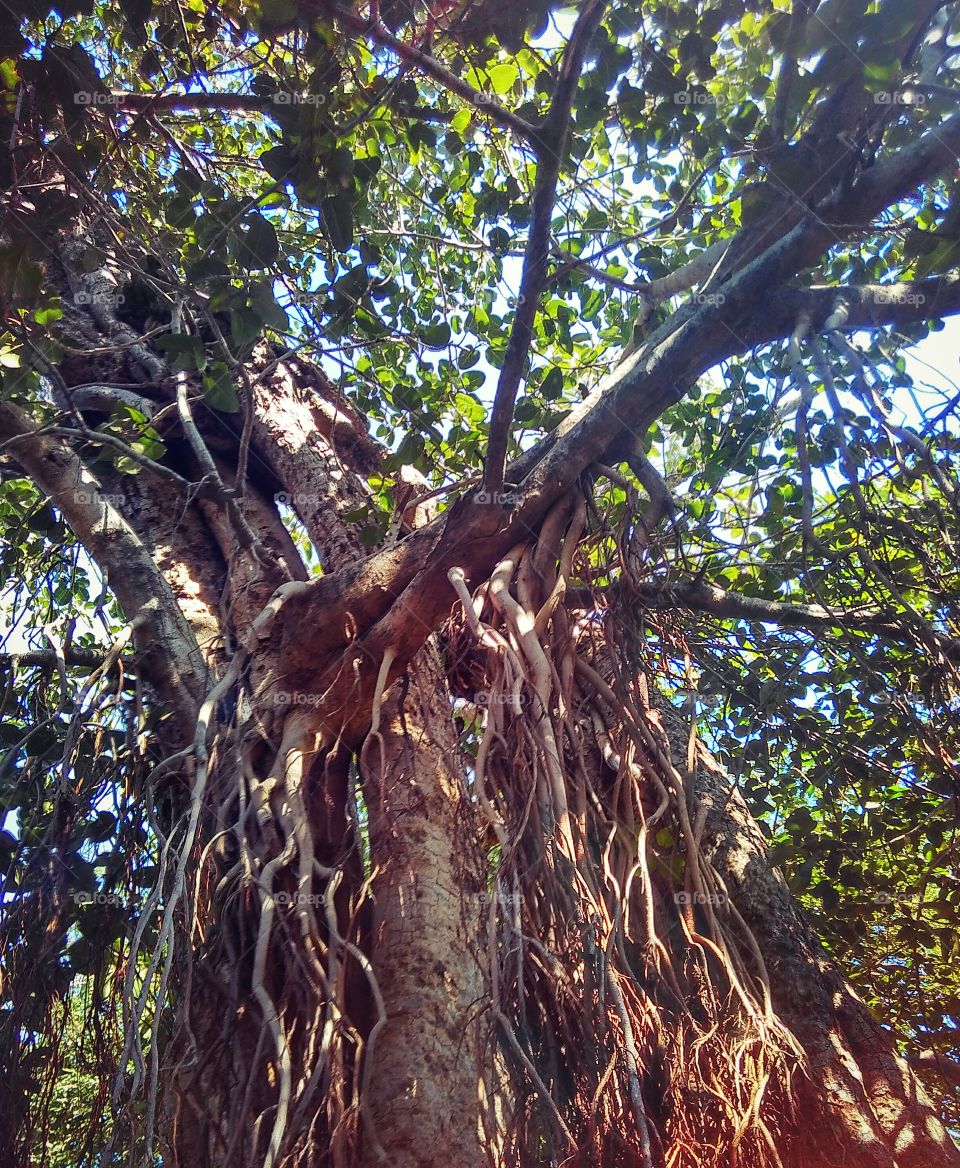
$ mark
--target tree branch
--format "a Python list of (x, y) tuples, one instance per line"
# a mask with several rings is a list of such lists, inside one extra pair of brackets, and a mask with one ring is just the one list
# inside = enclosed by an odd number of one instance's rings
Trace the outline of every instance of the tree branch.
[(930, 179), (957, 165), (960, 152), (960, 114), (955, 114), (934, 130), (930, 130), (915, 143), (880, 161), (863, 173), (846, 196), (837, 200), (835, 222), (865, 223)]
[[(169, 113), (208, 111), (230, 113), (269, 114), (297, 98), (286, 91), (278, 89), (276, 93), (264, 95), (215, 92), (161, 93), (144, 93), (116, 91), (110, 94), (109, 104), (118, 111), (150, 118), (158, 114)], [(472, 103), (492, 121), (509, 129), (531, 145), (537, 141), (537, 128), (496, 102), (488, 95), (460, 82), (431, 57), (405, 45), (408, 54), (418, 59), (414, 62), (431, 61), (437, 68), (426, 70), (435, 80), (450, 79), (458, 82), (456, 87), (447, 86)], [(450, 122), (452, 114), (426, 105), (410, 108), (410, 115), (425, 121)], [(338, 137), (346, 127), (334, 127)]]
[[(59, 664), (61, 657), (57, 650), (50, 649), (46, 650), (30, 650), (18, 653), (0, 653), (0, 668), (37, 667), (53, 667)], [(97, 668), (103, 665), (109, 655), (108, 651), (91, 649), (78, 646), (72, 646), (63, 650), (63, 659), (67, 666), (82, 668)]]
[(27, 475), (45, 492), (108, 578), (126, 617), (136, 624), (136, 639), (163, 700), (169, 703), (189, 734), (194, 732), (197, 711), (207, 689), (206, 670), (200, 648), (164, 576), (131, 526), (100, 493), (100, 485), (71, 450), (42, 433), (16, 404), (0, 400), (0, 438)]
[(521, 505), (535, 506), (545, 490), (554, 498), (559, 487), (566, 490), (590, 462), (611, 462), (610, 447), (641, 436), (665, 410), (680, 400), (701, 373), (732, 355), (789, 332), (781, 320), (775, 330), (768, 318), (771, 292), (814, 263), (840, 238), (849, 238), (887, 208), (944, 171), (955, 167), (960, 149), (960, 113), (891, 159), (873, 166), (845, 195), (838, 194), (818, 211), (806, 207), (800, 221), (786, 235), (719, 285), (711, 296), (681, 308), (647, 340), (641, 351), (602, 380), (588, 398), (567, 416), (549, 439), (520, 460), (513, 477), (525, 476)]
[(767, 309), (770, 331), (776, 336), (797, 321), (805, 313), (816, 331), (852, 331), (883, 326), (907, 325), (960, 313), (960, 275), (952, 274), (913, 282), (901, 282), (885, 285), (817, 286), (806, 288), (785, 288), (773, 297)]
[(338, 10), (337, 17), (340, 22), (354, 31), (368, 37), (376, 43), (393, 51), (405, 63), (416, 68), (446, 89), (467, 101), (495, 123), (512, 132), (535, 148), (541, 142), (538, 128), (497, 102), (489, 95), (470, 86), (431, 55), (397, 37), (378, 21), (373, 21), (343, 10)]
[(537, 151), (538, 160), (532, 207), (531, 228), (524, 256), (517, 311), (506, 350), (493, 404), (485, 463), (484, 490), (494, 503), (503, 485), (507, 453), (516, 397), (529, 351), (540, 296), (546, 279), (550, 248), (551, 223), (561, 165), (565, 157), (572, 105), (582, 70), (587, 47), (603, 16), (605, 0), (589, 0), (581, 10), (564, 52), (558, 80)]
[(186, 112), (207, 111), (256, 113), (269, 111), (277, 102), (278, 94), (266, 95), (213, 92), (162, 93), (144, 93), (116, 91), (110, 94), (110, 105), (125, 113), (154, 114), (165, 112)]
[[(899, 622), (875, 607), (861, 606), (849, 608), (790, 602), (775, 601), (747, 595), (699, 580), (672, 584), (651, 581), (629, 586), (629, 596), (652, 608), (665, 610), (684, 608), (726, 619), (743, 620), (811, 630), (834, 629), (880, 633), (898, 639), (902, 638), (903, 628)], [(585, 589), (567, 589), (566, 598), (574, 607), (593, 608), (596, 602), (594, 594)], [(954, 659), (960, 659), (960, 640), (938, 635), (938, 643), (944, 654)], [(625, 586), (618, 583), (611, 587), (619, 594)]]
[(772, 291), (817, 260), (839, 238), (849, 238), (891, 204), (909, 195), (919, 185), (955, 165), (960, 141), (960, 115), (955, 115), (893, 160), (874, 166), (848, 193), (831, 198), (819, 212), (806, 207), (799, 221), (785, 236), (722, 283), (713, 297), (677, 310), (632, 359), (613, 371), (538, 447), (524, 455), (511, 469), (511, 481), (520, 483), (515, 506), (507, 513), (474, 506), (468, 496), (396, 547), (371, 558), (361, 570), (325, 577), (294, 603), (298, 610), (280, 652), (293, 680), (299, 671), (315, 689), (318, 645), (330, 652), (344, 635), (321, 619), (324, 598), (336, 594), (338, 610), (355, 618), (350, 627), (365, 630), (324, 675), (324, 708), (346, 739), (363, 732), (380, 664), (388, 648), (392, 655), (392, 681), (450, 610), (455, 598), (446, 575), (451, 568), (461, 568), (466, 579), (480, 579), (506, 550), (536, 529), (550, 504), (571, 489), (585, 469), (593, 463), (612, 461), (607, 452), (629, 447), (668, 408), (681, 399), (703, 371), (771, 336), (766, 317)]
[(944, 1080), (954, 1086), (960, 1085), (960, 1063), (952, 1059), (947, 1058), (932, 1050), (927, 1050), (905, 1056), (906, 1063), (912, 1069), (918, 1070), (931, 1071), (941, 1075)]

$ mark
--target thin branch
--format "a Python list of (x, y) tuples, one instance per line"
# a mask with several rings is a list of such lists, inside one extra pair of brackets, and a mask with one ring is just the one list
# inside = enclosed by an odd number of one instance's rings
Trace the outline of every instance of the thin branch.
[[(19, 653), (0, 653), (0, 668), (55, 667), (61, 659), (61, 654), (56, 650), (32, 650)], [(62, 659), (68, 666), (80, 668), (99, 668), (107, 659), (107, 651), (91, 649), (77, 646), (63, 648)]]
[(182, 372), (177, 380), (177, 405), (179, 417), (184, 434), (204, 474), (204, 482), (213, 484), (218, 500), (224, 507), (239, 547), (251, 551), (261, 566), (278, 568), (289, 579), (289, 571), (283, 563), (272, 564), (270, 556), (247, 521), (236, 501), (235, 492), (225, 486), (208, 449), (194, 422), (190, 405), (187, 378)]
[(727, 240), (719, 240), (672, 272), (655, 280), (630, 280), (612, 275), (583, 259), (571, 255), (558, 247), (554, 248), (552, 254), (562, 262), (549, 279), (551, 283), (569, 271), (578, 270), (620, 289), (640, 296), (646, 308), (645, 318), (650, 315), (654, 307), (674, 295), (690, 288), (708, 275), (725, 252), (728, 244)]
[(516, 398), (533, 337), (533, 328), (540, 296), (546, 279), (550, 250), (551, 223), (561, 165), (565, 157), (572, 106), (588, 45), (602, 17), (605, 7), (605, 0), (589, 0), (581, 10), (564, 52), (557, 83), (538, 149), (538, 161), (533, 196), (530, 234), (524, 256), (516, 316), (506, 350), (493, 405), (485, 464), (484, 491), (495, 500), (502, 487)]
[(746, 595), (703, 581), (695, 581), (663, 587), (652, 580), (632, 589), (639, 598), (657, 608), (686, 607), (720, 617), (764, 622), (787, 626), (819, 629), (833, 627), (849, 629), (886, 629), (893, 623), (874, 606), (858, 606), (853, 608), (831, 607), (823, 605), (776, 601)]
[(161, 93), (144, 93), (117, 91), (110, 94), (110, 105), (124, 113), (151, 114), (167, 112), (217, 111), (222, 112), (247, 112), (252, 113), (267, 112), (279, 103), (280, 91), (276, 94), (265, 95), (213, 92)]
[(436, 82), (443, 88), (467, 101), (491, 121), (512, 132), (536, 149), (541, 139), (538, 129), (519, 115), (501, 105), (489, 95), (470, 86), (431, 55), (395, 36), (383, 24), (346, 11), (338, 11), (337, 16), (340, 22), (354, 31), (368, 37), (376, 43), (391, 50), (408, 65), (416, 68)]
[[(658, 610), (687, 609), (726, 619), (751, 621), (791, 628), (872, 632), (900, 640), (911, 626), (897, 620), (896, 615), (868, 605), (849, 607), (776, 601), (750, 596), (699, 580), (673, 584), (647, 581), (629, 586), (629, 598)], [(594, 609), (597, 604), (598, 592), (585, 588), (569, 588), (564, 601), (575, 609)], [(960, 640), (938, 635), (938, 647), (953, 660), (960, 660)], [(619, 581), (611, 586), (611, 594), (618, 595), (627, 587)]]
[[(119, 112), (138, 115), (148, 124), (164, 132), (163, 127), (153, 121), (157, 114), (208, 111), (226, 113), (270, 114), (298, 102), (298, 94), (278, 88), (275, 93), (263, 95), (218, 92), (154, 93), (115, 91), (110, 95), (110, 105)], [(418, 120), (448, 123), (453, 120), (454, 112), (426, 105), (410, 106), (407, 113)], [(343, 136), (370, 115), (374, 106), (364, 110), (356, 117), (344, 125), (333, 127), (337, 136)], [(495, 103), (486, 94), (476, 93), (477, 106), (486, 112), (493, 106), (512, 120), (515, 116)], [(524, 139), (532, 141), (536, 133), (536, 128), (524, 122)], [(495, 113), (491, 120), (498, 120)]]
[(677, 506), (666, 482), (659, 472), (642, 450), (640, 443), (626, 460), (637, 479), (649, 496), (649, 505), (640, 518), (639, 524), (644, 544), (649, 543), (649, 538), (660, 522), (667, 517), (675, 521)]

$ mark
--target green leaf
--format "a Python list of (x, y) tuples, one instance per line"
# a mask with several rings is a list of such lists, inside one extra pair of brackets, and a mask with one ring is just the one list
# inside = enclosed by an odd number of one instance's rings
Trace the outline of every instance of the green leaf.
[(519, 73), (516, 65), (511, 63), (495, 65), (487, 71), (488, 84), (495, 94), (502, 95), (507, 94), (518, 81)]
[(290, 180), (298, 162), (298, 154), (290, 145), (282, 144), (264, 151), (259, 155), (259, 161), (270, 176), (279, 181)]
[(421, 331), (421, 337), (423, 342), (432, 348), (444, 348), (449, 344), (451, 337), (451, 329), (448, 322), (443, 321), (439, 323), (431, 325)]
[(231, 269), (222, 259), (213, 255), (208, 255), (188, 266), (186, 272), (187, 280), (191, 283), (203, 283), (210, 280), (227, 278), (231, 275)]
[(189, 372), (203, 370), (206, 364), (207, 356), (203, 343), (199, 337), (191, 334), (171, 334), (156, 338), (154, 346), (167, 356), (172, 372)]
[(551, 401), (556, 400), (562, 395), (564, 384), (564, 377), (563, 372), (560, 368), (555, 366), (548, 372), (541, 385), (541, 391), (546, 400)]
[(342, 252), (349, 250), (353, 243), (354, 222), (351, 197), (344, 192), (324, 199), (321, 205), (321, 221), (328, 238), (335, 249)]
[(230, 413), (239, 412), (240, 404), (231, 370), (225, 363), (221, 362), (212, 363), (209, 374), (204, 377), (202, 385), (205, 400), (210, 407), (219, 411)]
[(238, 263), (244, 268), (254, 269), (267, 267), (279, 254), (279, 244), (275, 228), (268, 220), (258, 213), (253, 213), (245, 219), (235, 235), (235, 252)]

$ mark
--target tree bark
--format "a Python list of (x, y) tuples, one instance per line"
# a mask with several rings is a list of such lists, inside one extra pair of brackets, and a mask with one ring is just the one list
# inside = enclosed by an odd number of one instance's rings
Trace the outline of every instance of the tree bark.
[[(188, 1168), (205, 1164), (396, 1165), (401, 1168), (509, 1162), (481, 1136), (481, 1106), (511, 1121), (517, 1109), (535, 1106), (536, 1089), (518, 1102), (504, 1069), (509, 1048), (480, 1040), (490, 1012), (487, 956), (480, 957), (487, 867), (476, 809), (453, 720), (444, 662), (432, 637), (456, 599), (447, 574), (465, 564), (471, 587), (485, 582), (500, 555), (538, 527), (549, 504), (606, 448), (623, 419), (587, 404), (557, 431), (560, 444), (539, 467), (517, 516), (461, 500), (432, 525), (368, 557), (342, 514), (366, 499), (364, 482), (381, 455), (322, 374), (296, 362), (283, 366), (262, 351), (250, 365), (251, 444), (264, 475), (244, 483), (238, 508), (258, 547), (243, 543), (223, 500), (181, 499), (147, 476), (123, 487), (120, 507), (102, 500), (112, 482), (95, 480), (67, 444), (38, 433), (19, 406), (0, 404), (0, 430), (13, 455), (53, 501), (105, 572), (137, 634), (157, 693), (177, 714), (164, 738), (165, 753), (197, 751), (196, 716), (217, 677), (242, 660), (213, 721), (219, 745), (229, 744), (237, 707), (249, 714), (236, 755), (225, 745), (211, 793), (225, 802), (248, 781), (265, 789), (262, 825), (252, 813), (224, 828), (216, 801), (188, 859), (208, 863), (195, 965), (176, 990), (237, 978), (186, 1015), (195, 1063), (179, 1067), (181, 1108), (167, 1115), (176, 1161)], [(758, 944), (777, 1017), (800, 1042), (807, 1064), (795, 1075), (794, 1114), (780, 1117), (783, 1168), (954, 1168), (960, 1157), (894, 1044), (830, 962), (767, 858), (763, 835), (721, 772), (702, 754), (689, 795), (691, 821), (706, 809), (702, 847)], [(344, 877), (322, 929), (292, 911), (281, 917), (286, 931), (271, 938), (265, 981), (274, 1002), (293, 994), (286, 1051), (294, 1064), (331, 1017), (332, 988), (305, 984), (296, 959), (314, 945), (351, 981), (338, 1005), (356, 1003), (356, 1062), (344, 1055), (336, 1109), (316, 1084), (298, 1143), (268, 1149), (281, 1104), (280, 1055), (260, 1042), (271, 1011), (254, 992), (251, 968), (264, 914), (278, 912), (264, 871), (306, 841), (319, 867)], [(617, 384), (621, 398), (646, 376), (667, 395), (693, 378), (710, 352), (692, 352), (679, 331)], [(326, 574), (310, 584), (269, 497), (281, 488), (317, 546)], [(214, 840), (226, 834), (238, 845), (270, 840), (234, 896), (216, 898), (217, 881), (236, 866), (233, 854), (209, 862)], [(372, 920), (359, 921), (364, 879), (359, 825), (349, 816), (350, 763), (358, 764), (368, 819)], [(576, 420), (593, 412), (591, 447), (570, 457)], [(314, 871), (284, 871), (291, 887), (324, 893)], [(640, 1061), (638, 1094), (648, 1100), (658, 1090), (655, 1068)], [(209, 956), (226, 934), (240, 956), (229, 970)], [(364, 949), (378, 990), (348, 960), (348, 943)], [(261, 614), (292, 583), (276, 623), (260, 626)], [(681, 769), (687, 743), (681, 726), (674, 736), (674, 764)], [(232, 434), (217, 466), (234, 466), (238, 435)], [(534, 1068), (549, 1086), (562, 1077), (563, 1066)], [(712, 1163), (737, 1163), (735, 1147), (718, 1147)], [(292, 758), (302, 769), (303, 789), (287, 785)], [(204, 1064), (218, 1041), (228, 1046), (223, 1062)], [(654, 1138), (649, 1165), (669, 1162)], [(675, 1146), (670, 1168), (694, 1167)], [(177, 467), (197, 481), (200, 468), (189, 458)], [(586, 1152), (568, 1149), (566, 1163), (588, 1163)], [(579, 1054), (570, 1038), (560, 1054), (573, 1063)], [(585, 831), (578, 862), (591, 855)], [(569, 984), (588, 984), (579, 967)], [(78, 366), (71, 378), (95, 380)]]
[(429, 641), (383, 703), (381, 729), (375, 730), (364, 749), (364, 790), (369, 808), (374, 918), (371, 958), (383, 998), (386, 1018), (367, 1054), (371, 1058), (368, 1103), (371, 1121), (363, 1159), (364, 1168), (386, 1163), (401, 1168), (425, 1168), (443, 1162), (478, 1168), (484, 1160), (479, 1138), (478, 1033), (484, 987), (476, 950), (482, 892), (485, 886), (476, 815), (469, 798), (459, 744), (450, 715), (450, 699), (436, 646)]

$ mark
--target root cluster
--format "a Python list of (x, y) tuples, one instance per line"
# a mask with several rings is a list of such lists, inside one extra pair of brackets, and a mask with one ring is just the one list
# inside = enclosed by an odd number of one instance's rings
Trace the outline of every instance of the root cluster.
[(790, 1076), (803, 1056), (772, 1010), (767, 976), (758, 946), (702, 847), (708, 808), (694, 805), (689, 778), (705, 758), (692, 719), (687, 724), (649, 682), (641, 614), (566, 606), (563, 595), (574, 573), (580, 582), (600, 576), (598, 550), (583, 539), (587, 508), (581, 499), (555, 506), (535, 543), (516, 546), (473, 597), (456, 571), (450, 577), (463, 603), (462, 623), (451, 636), (459, 692), (477, 710), (474, 792), (493, 833), (487, 943), (492, 1020), (490, 1043), (502, 1051), (516, 1103), (507, 1124), (490, 1108), (488, 1139), (500, 1144), (505, 1163), (533, 1163), (548, 1148), (555, 1164), (635, 1163), (646, 1165), (778, 1164), (779, 1130), (788, 1116)]

